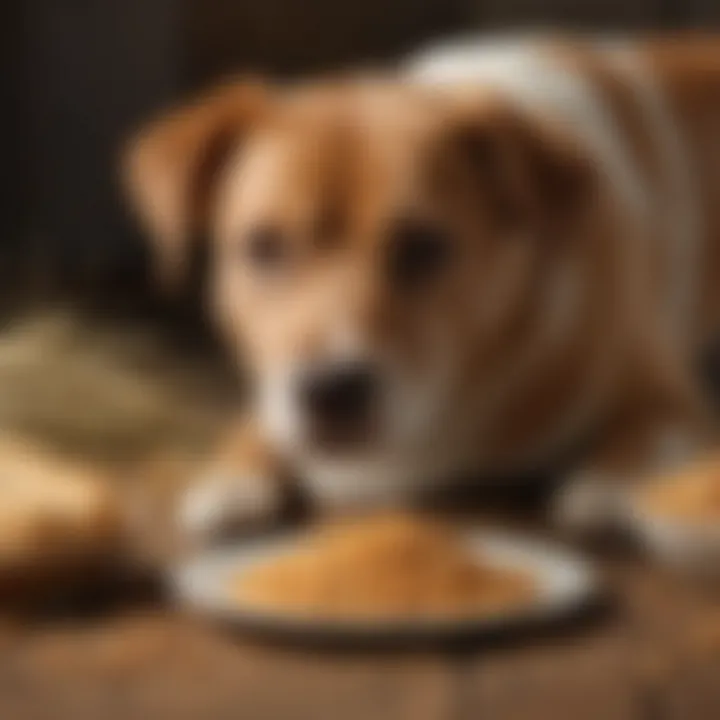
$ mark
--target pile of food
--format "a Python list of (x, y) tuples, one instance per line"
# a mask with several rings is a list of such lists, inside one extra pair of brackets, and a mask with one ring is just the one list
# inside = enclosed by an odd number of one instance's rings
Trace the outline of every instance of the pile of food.
[(538, 588), (527, 573), (486, 563), (464, 545), (461, 536), (442, 523), (418, 517), (391, 514), (383, 516), (339, 522), (320, 528), (300, 547), (280, 557), (254, 566), (233, 579), (229, 590), (237, 601), (260, 609), (338, 618), (387, 617), (458, 617), (489, 613), (532, 601)]
[(652, 484), (643, 490), (642, 502), (644, 509), (652, 514), (667, 518), (693, 522), (706, 523), (720, 522), (720, 459), (716, 458), (696, 463), (672, 476)]

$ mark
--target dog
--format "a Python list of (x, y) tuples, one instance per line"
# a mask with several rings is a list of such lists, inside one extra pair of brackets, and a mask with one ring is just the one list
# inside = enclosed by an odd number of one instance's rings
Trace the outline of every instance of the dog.
[(249, 522), (274, 517), (289, 490), (289, 477), (321, 508), (347, 508), (401, 501), (464, 474), (503, 475), (531, 470), (572, 445), (585, 448), (556, 499), (556, 514), (570, 525), (593, 524), (614, 489), (702, 446), (713, 433), (714, 422), (694, 367), (698, 353), (711, 341), (720, 317), (720, 40), (693, 35), (623, 41), (578, 38), (472, 39), (430, 47), (390, 71), (339, 77), (279, 89), (257, 80), (231, 82), (147, 125), (129, 144), (125, 173), (130, 199), (155, 244), (161, 282), (176, 287), (187, 277), (198, 238), (208, 238), (211, 311), (238, 362), (254, 378), (252, 402), (198, 484), (189, 490), (181, 515), (186, 528), (202, 533), (233, 521)]

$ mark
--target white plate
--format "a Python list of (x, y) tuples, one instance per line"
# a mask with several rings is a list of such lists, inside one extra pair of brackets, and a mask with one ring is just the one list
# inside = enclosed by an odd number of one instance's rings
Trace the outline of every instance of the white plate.
[(486, 563), (527, 572), (537, 583), (537, 595), (531, 601), (491, 614), (481, 611), (477, 616), (458, 619), (408, 618), (326, 619), (288, 612), (261, 610), (231, 597), (227, 589), (232, 580), (251, 567), (291, 550), (305, 536), (300, 533), (253, 541), (236, 546), (211, 551), (187, 561), (172, 572), (172, 582), (177, 598), (197, 611), (249, 630), (267, 631), (275, 635), (295, 635), (306, 639), (363, 641), (441, 640), (508, 630), (530, 622), (558, 620), (585, 608), (598, 592), (597, 576), (588, 563), (575, 554), (544, 541), (487, 530), (469, 530), (462, 535), (469, 549)]

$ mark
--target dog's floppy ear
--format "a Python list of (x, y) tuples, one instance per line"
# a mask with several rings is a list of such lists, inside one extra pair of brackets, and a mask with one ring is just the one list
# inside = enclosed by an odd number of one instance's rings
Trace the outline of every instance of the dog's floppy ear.
[(465, 105), (455, 111), (450, 124), (450, 137), (455, 148), (460, 154), (487, 200), (489, 208), (498, 225), (509, 232), (531, 228), (537, 233), (558, 236), (576, 220), (594, 199), (597, 186), (597, 169), (570, 133), (566, 133), (549, 123), (527, 115), (519, 108), (497, 101), (476, 109)]
[(262, 82), (247, 81), (224, 84), (190, 104), (152, 122), (129, 141), (123, 160), (123, 177), (130, 200), (156, 247), (157, 267), (164, 287), (175, 288), (187, 277), (197, 238), (207, 235), (209, 216), (217, 179), (228, 157), (263, 115), (268, 105), (268, 93)]

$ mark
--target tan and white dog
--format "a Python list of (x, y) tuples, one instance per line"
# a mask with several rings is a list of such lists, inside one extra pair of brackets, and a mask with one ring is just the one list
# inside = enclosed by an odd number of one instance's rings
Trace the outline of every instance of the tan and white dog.
[(652, 470), (672, 452), (700, 441), (707, 427), (707, 412), (692, 368), (698, 352), (719, 327), (720, 303), (720, 38), (690, 36), (627, 42), (559, 40), (476, 40), (432, 48), (390, 76), (345, 78), (277, 90), (258, 83), (232, 83), (153, 124), (135, 140), (129, 154), (128, 187), (155, 241), (165, 282), (181, 281), (197, 235), (210, 238), (213, 310), (233, 350), (255, 379), (255, 403), (214, 463), (210, 476), (188, 495), (184, 519), (193, 527), (207, 528), (229, 520), (268, 517), (279, 507), (288, 473), (322, 504), (377, 502), (403, 497), (463, 473), (503, 474), (526, 471), (582, 439), (591, 449), (571, 477), (561, 507), (580, 518), (594, 490)]

